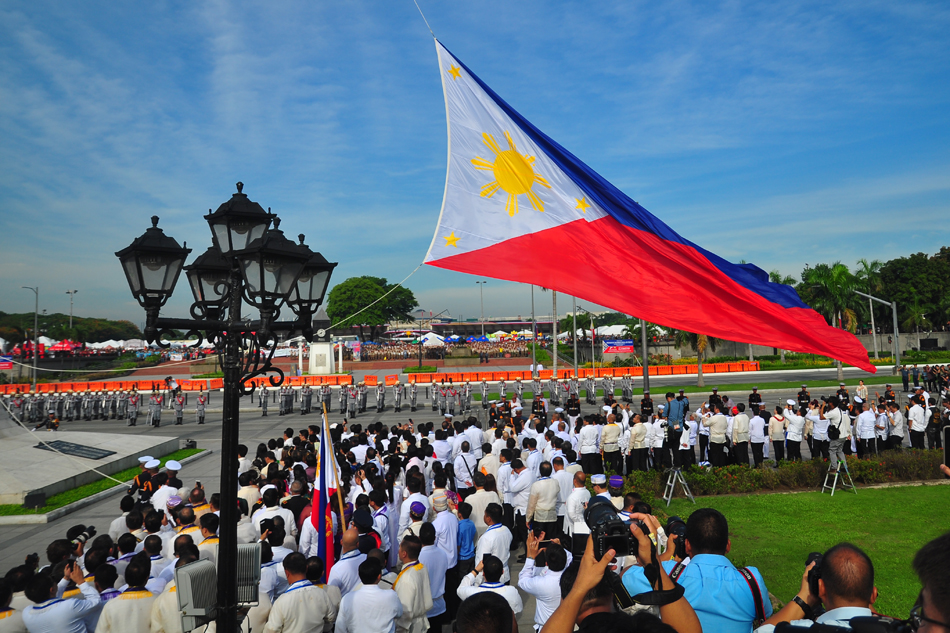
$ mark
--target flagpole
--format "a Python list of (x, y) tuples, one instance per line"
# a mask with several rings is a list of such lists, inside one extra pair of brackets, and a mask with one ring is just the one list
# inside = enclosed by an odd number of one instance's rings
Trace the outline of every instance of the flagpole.
[[(339, 479), (335, 465), (332, 470), (333, 473), (340, 509), (340, 518), (341, 530), (345, 530), (345, 526), (343, 526), (344, 514), (344, 506)], [(328, 455), (335, 460), (335, 456), (332, 450), (332, 441), (330, 435), (330, 431), (328, 418), (325, 401), (322, 403), (323, 411), (323, 422), (325, 429), (324, 434), (327, 440), (328, 448)]]

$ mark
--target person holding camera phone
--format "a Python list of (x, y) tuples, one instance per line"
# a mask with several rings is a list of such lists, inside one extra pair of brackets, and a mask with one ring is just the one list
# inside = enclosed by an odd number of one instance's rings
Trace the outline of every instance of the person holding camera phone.
[[(87, 581), (79, 564), (75, 561), (68, 561), (65, 566), (64, 577), (59, 586), (48, 574), (37, 574), (28, 583), (25, 594), (35, 604), (23, 610), (23, 622), (30, 632), (69, 633), (84, 633), (86, 629), (84, 618), (101, 605), (101, 596), (92, 583)], [(56, 597), (60, 586), (65, 587), (69, 581), (79, 588), (80, 595), (73, 599), (64, 600)]]
[[(877, 589), (874, 584), (874, 569), (872, 561), (864, 551), (849, 543), (841, 543), (828, 550), (825, 554), (815, 553), (809, 555), (800, 590), (782, 609), (774, 614), (757, 629), (755, 633), (772, 633), (778, 623), (787, 622), (796, 627), (810, 627), (815, 623), (851, 629), (851, 618), (873, 616), (872, 606), (877, 598)], [(815, 613), (819, 605), (824, 606), (824, 613)]]

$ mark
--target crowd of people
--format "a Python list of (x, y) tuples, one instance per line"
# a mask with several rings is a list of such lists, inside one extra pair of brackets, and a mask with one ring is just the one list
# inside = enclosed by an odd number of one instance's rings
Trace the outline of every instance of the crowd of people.
[[(736, 568), (726, 556), (730, 547), (728, 519), (715, 509), (697, 509), (685, 521), (673, 516), (663, 524), (618, 473), (626, 464), (645, 466), (641, 431), (663, 419), (662, 436), (674, 442), (654, 447), (646, 461), (671, 465), (677, 457), (677, 423), (694, 417), (682, 393), (655, 407), (647, 394), (637, 413), (608, 394), (599, 412), (581, 416), (576, 394), (550, 412), (540, 399), (525, 416), (517, 396), (490, 404), (488, 422), (446, 413), (441, 421), (387, 425), (347, 421), (327, 426), (340, 483), (339, 495), (332, 496), (330, 518), (313, 516), (322, 426), (286, 430), (252, 451), (242, 444), (238, 452), (240, 522), (235, 526), (239, 542), (260, 544), (262, 566), (258, 602), (245, 612), (244, 630), (268, 632), (418, 633), (450, 626), (458, 633), (517, 632), (517, 621), (533, 598), (533, 612), (524, 616), (542, 633), (589, 631), (763, 631), (784, 622), (847, 625), (850, 618), (871, 616), (876, 595), (872, 558), (853, 544), (839, 544), (803, 570), (802, 590), (774, 613), (765, 580), (755, 567)], [(180, 632), (174, 569), (202, 559), (217, 560), (221, 496), (183, 483), (180, 463), (141, 457), (141, 471), (119, 504), (121, 512), (103, 535), (90, 526), (76, 525), (46, 547), (45, 561), (33, 556), (6, 574), (0, 590), (0, 632)], [(913, 562), (924, 588), (911, 618), (921, 629), (939, 630), (950, 622), (950, 538), (950, 533), (923, 547)], [(726, 437), (723, 410), (746, 404), (717, 400), (715, 391), (703, 406), (702, 425), (710, 430), (707, 452), (714, 463)], [(839, 405), (844, 396), (823, 399), (818, 419), (848, 418)], [(328, 525), (333, 531), (332, 555), (325, 553)], [(770, 408), (752, 396), (759, 417)], [(733, 434), (741, 424), (741, 411), (732, 416)], [(799, 415), (783, 408), (770, 417)]]

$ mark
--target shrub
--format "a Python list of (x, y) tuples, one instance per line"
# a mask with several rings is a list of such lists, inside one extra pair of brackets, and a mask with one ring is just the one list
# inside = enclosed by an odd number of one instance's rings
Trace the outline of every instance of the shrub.
[[(683, 469), (683, 475), (694, 496), (754, 493), (759, 491), (794, 490), (818, 490), (823, 483), (828, 465), (823, 459), (817, 458), (812, 460), (791, 462), (783, 460), (776, 464), (768, 460), (756, 468), (734, 465), (719, 468), (692, 466)], [(859, 459), (855, 456), (847, 457), (848, 468), (855, 484), (876, 484), (892, 482), (927, 480), (941, 478), (939, 466), (942, 461), (942, 450), (905, 450), (901, 451), (886, 451), (869, 459)], [(626, 478), (625, 492), (635, 491), (645, 499), (662, 499), (667, 478), (665, 474), (657, 471), (641, 472), (630, 473)], [(681, 497), (681, 489), (673, 493)]]

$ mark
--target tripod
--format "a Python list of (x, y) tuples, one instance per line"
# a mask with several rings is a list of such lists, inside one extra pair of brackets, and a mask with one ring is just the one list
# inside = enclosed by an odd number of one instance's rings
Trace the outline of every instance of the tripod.
[[(823, 493), (827, 490), (831, 490), (831, 496), (834, 495), (836, 487), (839, 483), (839, 477), (841, 478), (840, 485), (842, 489), (849, 489), (856, 494), (856, 490), (845, 460), (839, 460), (833, 474), (830, 468), (825, 477), (821, 492)], [(829, 479), (832, 479), (831, 484), (829, 484)]]
[(683, 475), (680, 467), (675, 467), (668, 470), (668, 476), (665, 487), (663, 498), (666, 501), (667, 507), (670, 505), (675, 489), (677, 483), (681, 484), (684, 495), (695, 504), (695, 500)]

